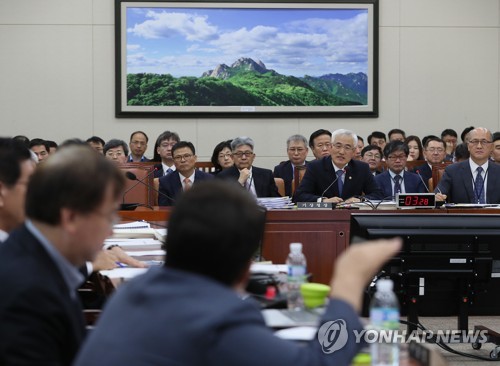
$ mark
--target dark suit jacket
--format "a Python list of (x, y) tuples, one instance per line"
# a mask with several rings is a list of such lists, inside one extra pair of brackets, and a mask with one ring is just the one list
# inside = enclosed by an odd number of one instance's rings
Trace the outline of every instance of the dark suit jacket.
[[(159, 189), (158, 202), (159, 206), (171, 206), (175, 205), (175, 202), (183, 192), (182, 185), (180, 179), (179, 173), (177, 170), (167, 175), (159, 178)], [(213, 179), (212, 175), (196, 169), (195, 172), (194, 185), (202, 181), (209, 179)]]
[[(406, 193), (423, 193), (427, 192), (420, 178), (416, 173), (408, 172), (404, 172), (403, 177), (403, 181)], [(375, 180), (378, 185), (383, 191), (384, 198), (388, 198), (392, 197), (393, 193), (392, 188), (392, 179), (388, 170), (376, 176), (375, 175)]]
[(432, 178), (432, 170), (426, 162), (424, 165), (417, 167), (413, 170), (413, 172), (420, 175), (425, 183), (426, 184), (428, 190), (429, 179)]
[[(474, 201), (473, 177), (468, 159), (461, 162), (452, 164), (446, 167), (443, 176), (434, 192), (437, 193), (441, 192), (447, 196), (447, 202), (454, 203), (478, 203)], [(500, 165), (489, 160), (487, 174), (487, 178), (486, 203), (491, 204), (500, 204)]]
[[(329, 156), (310, 162), (301, 183), (295, 192), (294, 202), (316, 202), (319, 197), (339, 197), (337, 182), (333, 183), (337, 176), (336, 176), (331, 157)], [(369, 168), (368, 164), (364, 162), (355, 160), (351, 160), (347, 165), (346, 170), (343, 191), (341, 196), (344, 200), (354, 196), (364, 195), (370, 199), (382, 199), (383, 195), (382, 191), (375, 182), (374, 177)]]
[(0, 299), (0, 365), (70, 365), (83, 339), (85, 330), (81, 305), (70, 297), (68, 288), (59, 270), (40, 243), (24, 226), (14, 231), (5, 242), (0, 244), (0, 281), (2, 288)]
[(187, 272), (166, 268), (153, 268), (145, 274), (133, 280), (118, 290), (117, 294), (111, 298), (99, 320), (99, 324), (90, 334), (77, 358), (74, 366), (115, 365), (187, 365), (196, 366), (255, 365), (349, 365), (351, 359), (363, 345), (355, 342), (354, 331), (360, 332), (363, 328), (352, 307), (337, 298), (331, 300), (319, 324), (340, 319), (345, 321), (348, 329), (340, 328), (348, 333), (347, 342), (341, 350), (328, 354), (323, 352), (316, 337), (304, 346), (278, 338), (265, 324), (259, 308), (251, 301), (242, 301), (234, 290), (206, 277)]
[[(252, 165), (252, 173), (253, 183), (255, 186), (257, 197), (280, 197), (277, 187), (275, 183), (273, 174), (271, 170), (267, 169), (259, 168)], [(239, 170), (234, 166), (224, 170), (217, 174), (215, 178), (221, 179), (232, 180), (237, 181), (240, 175)]]
[[(292, 197), (292, 180), (294, 179), (293, 172), (293, 168), (292, 164), (290, 160), (279, 163), (281, 164), (275, 166), (273, 173), (274, 177), (278, 178), (282, 178), (284, 180), (285, 188), (285, 195)], [(309, 162), (306, 160), (305, 165), (307, 166)]]

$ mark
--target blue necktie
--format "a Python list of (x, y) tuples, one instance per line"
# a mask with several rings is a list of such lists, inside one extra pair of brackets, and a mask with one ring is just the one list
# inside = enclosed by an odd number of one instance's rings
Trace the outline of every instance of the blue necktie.
[(168, 175), (170, 173), (174, 171), (170, 168), (168, 168), (164, 175)]
[(344, 171), (342, 170), (337, 170), (336, 173), (337, 177), (338, 191), (338, 197), (341, 197), (342, 195), (343, 188), (344, 182), (343, 184), (342, 176), (344, 173)]
[(400, 183), (402, 178), (399, 174), (394, 176), (394, 193), (393, 195), (395, 198), (396, 194), (401, 193), (401, 187)]
[(475, 202), (473, 203), (485, 204), (484, 180), (481, 173), (482, 173), (483, 169), (482, 167), (478, 167), (476, 171), (477, 171), (476, 180), (475, 178), (474, 187), (474, 196)]

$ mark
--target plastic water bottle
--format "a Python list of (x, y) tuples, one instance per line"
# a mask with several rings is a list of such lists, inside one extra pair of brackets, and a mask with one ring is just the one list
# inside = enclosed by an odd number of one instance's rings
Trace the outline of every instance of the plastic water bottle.
[(288, 309), (298, 311), (304, 309), (304, 302), (300, 290), (301, 284), (305, 282), (306, 274), (306, 259), (302, 252), (302, 243), (290, 243), (290, 251), (286, 263), (288, 267), (287, 290), (287, 297)]
[(399, 329), (399, 304), (396, 296), (393, 290), (393, 284), (392, 280), (386, 279), (379, 279), (376, 284), (377, 290), (370, 304), (370, 321), (372, 329), (377, 330), (378, 334), (377, 340), (371, 343), (371, 351), (372, 365), (377, 366), (395, 366), (399, 365), (399, 344), (393, 341), (397, 339), (394, 335), (395, 331)]

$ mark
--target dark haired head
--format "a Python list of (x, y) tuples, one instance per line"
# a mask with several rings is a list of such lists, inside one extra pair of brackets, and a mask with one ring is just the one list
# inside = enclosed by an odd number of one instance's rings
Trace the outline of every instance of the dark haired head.
[(407, 146), (410, 142), (414, 141), (416, 142), (419, 150), (419, 155), (416, 160), (424, 160), (423, 151), (423, 146), (421, 141), (419, 137), (415, 135), (409, 135), (405, 140), (404, 142)]
[(443, 148), (446, 148), (446, 145), (444, 141), (438, 137), (433, 135), (428, 135), (430, 136), (425, 136), (423, 139), (424, 148), (427, 149), (429, 144), (431, 141), (435, 141), (441, 143), (443, 146)]
[(81, 139), (77, 138), (71, 138), (73, 139), (68, 139), (63, 141), (60, 146), (60, 148), (64, 148), (70, 146), (82, 146), (89, 147), (89, 146), (86, 142)]
[(39, 138), (35, 138), (30, 141), (29, 146), (30, 149), (35, 146), (38, 146), (43, 145), (48, 153), (50, 149), (50, 147), (46, 140), (44, 140)]
[(159, 162), (163, 161), (160, 155), (157, 150), (157, 149), (161, 144), (163, 141), (170, 140), (175, 140), (173, 141), (177, 142), (181, 141), (179, 136), (176, 132), (172, 132), (167, 130), (162, 133), (157, 137), (154, 148), (154, 152), (152, 161)]
[(61, 208), (67, 208), (83, 214), (90, 213), (98, 208), (102, 203), (110, 183), (113, 190), (113, 197), (118, 198), (123, 190), (125, 183), (123, 174), (112, 162), (97, 154), (87, 146), (69, 146), (60, 150), (44, 163), (37, 168), (29, 182), (26, 200), (26, 215), (30, 218), (51, 225), (59, 225)]
[(458, 162), (469, 159), (470, 155), (468, 148), (466, 143), (460, 143), (462, 144), (458, 144), (455, 150), (455, 161)]
[(381, 157), (383, 156), (383, 154), (382, 150), (379, 146), (373, 145), (367, 145), (362, 149), (361, 154), (362, 158), (364, 156), (366, 152), (374, 150), (377, 150)]
[(190, 142), (186, 141), (179, 141), (179, 142), (175, 144), (172, 148), (171, 153), (172, 151), (172, 156), (174, 156), (176, 150), (186, 147), (190, 149), (193, 155), (195, 155), (196, 154), (194, 145)]
[(467, 134), (475, 128), (474, 126), (469, 126), (471, 127), (467, 127), (462, 131), (461, 136), (461, 138), (462, 142), (466, 142), (466, 140)]
[(86, 140), (86, 143), (92, 143), (90, 142), (97, 144), (101, 144), (103, 146), (105, 145), (105, 141), (101, 138), (97, 136), (92, 136)]
[(385, 141), (387, 141), (386, 134), (380, 131), (374, 131), (368, 136), (367, 140), (370, 145), (372, 144), (372, 138), (375, 138), (382, 139)]
[(234, 183), (220, 180), (202, 181), (188, 191), (184, 193), (178, 201), (169, 220), (169, 231), (166, 243), (167, 256), (165, 266), (170, 267), (203, 275), (229, 286), (233, 285), (241, 279), (258, 247), (262, 237), (265, 221), (265, 211), (258, 206), (254, 198), (246, 191)]
[(409, 154), (409, 149), (407, 145), (403, 142), (398, 140), (394, 140), (396, 141), (391, 141), (385, 145), (383, 153), (386, 158), (391, 154), (395, 152), (402, 151), (407, 157)]
[(148, 137), (145, 132), (141, 131), (134, 131), (130, 136), (130, 140), (131, 142), (135, 134), (142, 134), (145, 138), (147, 143), (149, 141)]
[(399, 134), (402, 135), (404, 141), (405, 138), (406, 140), (406, 134), (403, 130), (399, 129), (391, 129), (388, 133), (388, 137), (390, 141), (391, 139), (391, 135), (395, 134)]
[(311, 149), (314, 148), (314, 141), (318, 136), (325, 135), (332, 136), (332, 133), (329, 131), (324, 129), (320, 129), (315, 131), (310, 135), (309, 142), (309, 146)]
[(500, 132), (497, 132), (493, 133), (492, 137), (492, 141), (494, 142), (498, 140), (500, 140)]
[(8, 187), (14, 186), (21, 176), (21, 163), (31, 159), (31, 154), (28, 148), (24, 144), (23, 142), (9, 138), (0, 138), (0, 181)]
[(457, 132), (455, 130), (451, 129), (446, 129), (441, 132), (441, 139), (443, 139), (443, 137), (448, 136), (458, 137)]
[(222, 170), (222, 168), (220, 164), (219, 165), (218, 157), (219, 153), (225, 148), (227, 148), (231, 151), (231, 144), (232, 140), (225, 140), (227, 141), (223, 141), (216, 145), (213, 152), (211, 159), (211, 161), (214, 166), (216, 171)]
[(121, 146), (122, 146), (124, 153), (127, 156), (129, 154), (129, 150), (127, 145), (125, 142), (125, 141), (118, 139), (111, 139), (105, 144), (103, 150), (103, 154), (105, 155), (108, 150), (111, 149)]
[(14, 140), (18, 141), (22, 143), (28, 148), (29, 148), (30, 139), (26, 136), (22, 135), (18, 135), (14, 137), (13, 136), (13, 141)]

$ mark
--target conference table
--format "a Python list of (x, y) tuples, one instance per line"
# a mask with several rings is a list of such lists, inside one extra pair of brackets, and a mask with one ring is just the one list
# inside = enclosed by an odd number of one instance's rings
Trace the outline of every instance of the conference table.
[[(290, 209), (286, 210), (268, 210), (261, 251), (263, 259), (278, 264), (284, 263), (289, 252), (289, 244), (293, 242), (299, 242), (303, 244), (303, 251), (307, 259), (308, 272), (312, 274), (312, 281), (326, 284), (330, 282), (335, 260), (349, 246), (350, 236), (351, 214), (356, 213), (378, 214), (395, 213), (399, 215), (426, 214), (479, 214), (483, 215), (500, 214), (500, 209), (423, 209), (401, 210), (305, 210)], [(168, 221), (172, 208), (168, 207), (156, 207), (152, 209), (144, 207), (139, 207), (133, 211), (119, 211), (120, 217), (124, 221), (144, 220), (153, 223), (168, 225)]]

